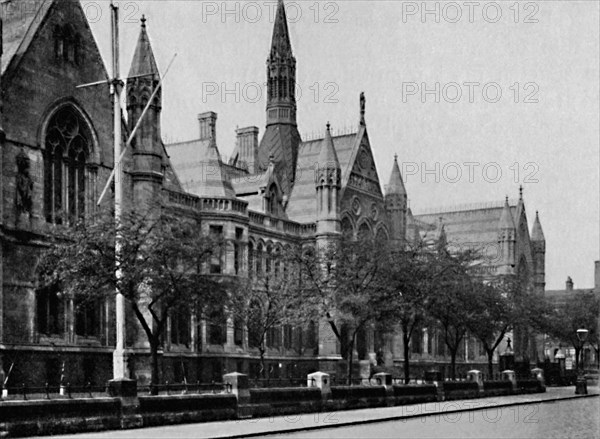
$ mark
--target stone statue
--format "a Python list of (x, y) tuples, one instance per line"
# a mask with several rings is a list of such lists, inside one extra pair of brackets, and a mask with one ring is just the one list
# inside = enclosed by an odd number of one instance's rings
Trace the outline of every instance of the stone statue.
[(361, 92), (360, 97), (360, 107), (361, 119), (360, 121), (361, 125), (365, 125), (365, 120), (366, 104), (366, 100), (364, 92)]
[(15, 202), (17, 213), (17, 215), (28, 213), (31, 217), (32, 213), (32, 209), (33, 181), (30, 175), (30, 160), (28, 156), (25, 152), (21, 151), (16, 158), (17, 167), (16, 186), (16, 197)]

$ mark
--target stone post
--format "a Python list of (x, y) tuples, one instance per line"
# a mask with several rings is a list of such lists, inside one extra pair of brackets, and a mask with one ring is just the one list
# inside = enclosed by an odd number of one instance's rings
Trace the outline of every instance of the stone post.
[(545, 384), (544, 373), (542, 369), (540, 368), (535, 368), (531, 370), (531, 374), (532, 378), (536, 379), (540, 383), (540, 387), (541, 389), (545, 389)]
[(231, 393), (235, 395), (237, 399), (237, 413), (238, 419), (249, 418), (251, 417), (251, 412), (249, 407), (250, 401), (250, 394), (248, 376), (237, 372), (227, 374), (223, 375), (223, 382), (230, 387)]
[(483, 379), (481, 371), (477, 370), (471, 370), (467, 372), (467, 381), (474, 382), (478, 384), (480, 394), (481, 393), (483, 393)]
[(511, 382), (512, 384), (514, 394), (518, 391), (517, 386), (516, 376), (514, 371), (512, 370), (505, 370), (501, 372), (502, 380), (507, 380)]
[(318, 371), (311, 374), (307, 375), (307, 387), (316, 387), (321, 389), (322, 399), (327, 400), (331, 398), (331, 384), (330, 375), (323, 372)]

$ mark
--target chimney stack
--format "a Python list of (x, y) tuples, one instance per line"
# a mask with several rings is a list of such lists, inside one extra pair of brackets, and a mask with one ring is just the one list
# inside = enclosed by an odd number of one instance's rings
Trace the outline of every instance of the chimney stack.
[(258, 148), (259, 144), (258, 142), (259, 128), (254, 126), (249, 127), (241, 128), (236, 130), (237, 138), (237, 149), (239, 156), (239, 160), (245, 164), (249, 173), (254, 175), (258, 169)]
[(217, 114), (213, 112), (206, 112), (198, 115), (198, 118), (200, 130), (200, 140), (204, 140), (213, 139), (216, 141), (216, 128)]

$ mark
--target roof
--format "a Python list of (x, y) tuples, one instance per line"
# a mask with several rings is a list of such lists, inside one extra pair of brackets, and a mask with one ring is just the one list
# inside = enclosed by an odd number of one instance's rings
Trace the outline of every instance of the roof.
[(0, 16), (3, 22), (2, 37), (2, 47), (3, 51), (1, 73), (4, 75), (11, 63), (16, 61), (27, 52), (28, 47), (45, 17), (48, 11), (53, 4), (55, 0), (14, 0), (5, 2), (0, 5)]
[[(502, 206), (477, 209), (441, 212), (419, 215), (415, 215), (415, 219), (420, 228), (426, 232), (428, 237), (436, 233), (440, 220), (444, 227), (448, 243), (452, 243), (469, 244), (475, 246), (485, 246), (486, 244), (498, 242), (499, 222), (504, 208)], [(516, 219), (517, 211), (517, 206), (511, 205), (509, 208), (513, 221)]]
[(178, 174), (183, 190), (198, 196), (235, 198), (235, 193), (219, 154), (218, 150), (212, 139), (204, 139), (202, 140), (195, 140), (167, 145), (167, 150), (172, 163)]
[(539, 217), (539, 212), (536, 212), (536, 216), (534, 224), (532, 230), (532, 235), (531, 237), (532, 241), (541, 242), (541, 241), (545, 241), (545, 237), (543, 231)]
[(151, 74), (159, 74), (159, 72), (155, 59), (148, 34), (146, 30), (146, 19), (143, 17), (139, 36), (136, 48), (134, 54), (129, 74), (129, 78), (136, 76)]
[(394, 161), (390, 178), (389, 183), (386, 187), (386, 195), (390, 194), (407, 195), (407, 194), (402, 178), (398, 163), (397, 156), (396, 154)]
[(498, 228), (502, 230), (515, 230), (515, 222), (511, 213), (508, 201), (508, 197), (507, 196), (498, 224)]
[(321, 148), (318, 159), (319, 166), (322, 168), (331, 166), (335, 168), (339, 168), (339, 163), (337, 155), (332, 140), (330, 128), (330, 124), (328, 122), (327, 126), (326, 135)]
[(281, 56), (287, 55), (291, 55), (292, 51), (287, 20), (285, 8), (283, 0), (279, 0), (275, 19), (271, 46), (272, 54), (277, 54)]
[[(319, 158), (324, 141), (323, 138), (300, 143), (299, 147), (296, 180), (289, 202), (287, 210), (288, 217), (292, 220), (302, 223), (310, 223), (316, 221), (316, 206), (315, 165), (319, 162)], [(358, 135), (356, 133), (332, 137), (333, 144), (340, 168), (343, 172), (352, 166), (351, 160), (353, 151), (356, 145)]]
[(276, 124), (267, 126), (260, 143), (258, 157), (260, 167), (265, 169), (270, 161), (270, 156), (272, 156), (274, 161), (278, 166), (279, 181), (281, 182), (284, 193), (289, 193), (295, 178), (294, 173), (297, 171), (292, 164), (297, 163), (297, 152), (301, 143), (301, 138), (296, 126), (285, 124)]

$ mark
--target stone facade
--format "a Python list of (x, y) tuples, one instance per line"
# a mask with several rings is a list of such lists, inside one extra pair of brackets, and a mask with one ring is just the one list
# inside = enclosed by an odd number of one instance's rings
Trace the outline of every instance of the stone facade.
[[(113, 109), (106, 70), (78, 0), (12, 1), (2, 3), (3, 32), (1, 85), (2, 93), (0, 176), (0, 366), (6, 372), (14, 365), (9, 385), (56, 383), (64, 372), (73, 384), (101, 384), (111, 378), (111, 362), (115, 340), (113, 302), (93, 310), (83, 309), (59, 291), (41, 290), (34, 274), (38, 256), (56, 231), (66, 229), (78, 219), (113, 204), (112, 189), (99, 208), (97, 201), (113, 167)], [(298, 135), (294, 86), (296, 67), (283, 4), (280, 0), (267, 67), (269, 90), (264, 134), (256, 127), (237, 129), (238, 139), (231, 161), (223, 163), (216, 140), (217, 114), (208, 111), (199, 116), (199, 139), (164, 146), (161, 137), (162, 92), (157, 95), (124, 160), (124, 201), (135, 208), (159, 197), (179, 215), (200, 218), (203, 233), (219, 233), (227, 243), (223, 257), (212, 266), (216, 273), (244, 277), (265, 272), (278, 254), (299, 243), (327, 242), (341, 233), (381, 236), (399, 243), (423, 237), (451, 237), (450, 226), (438, 231), (428, 216), (414, 217), (407, 207), (407, 195), (396, 159), (389, 182), (383, 191), (367, 130), (365, 96), (360, 96), (357, 128), (353, 134), (333, 135), (328, 125), (325, 138), (305, 141)], [(224, 373), (238, 371), (255, 376), (258, 368), (258, 350), (250, 345), (246, 326), (223, 314), (219, 325), (189, 316), (172, 318), (165, 335), (161, 363), (163, 381), (219, 381)], [(283, 327), (268, 335), (267, 368), (270, 377), (301, 377), (318, 369), (335, 373), (341, 362), (340, 348), (327, 326), (314, 321), (304, 329)], [(124, 142), (160, 79), (144, 19), (131, 68), (125, 85), (126, 113), (122, 121)], [(366, 365), (378, 363), (392, 366), (402, 363), (402, 350), (397, 338), (371, 330), (359, 335), (356, 357)], [(128, 314), (127, 346), (130, 352), (129, 371), (143, 384), (150, 375), (148, 343), (132, 315)], [(423, 327), (413, 344), (413, 359), (425, 365), (442, 364), (446, 359), (438, 337)], [(535, 284), (543, 289), (543, 276), (536, 258), (544, 255), (533, 251), (527, 233), (516, 226), (515, 261), (524, 260), (538, 276)], [(472, 340), (466, 342), (461, 362), (484, 361)], [(527, 223), (522, 205), (510, 207), (515, 224)], [(106, 79), (107, 83), (77, 88)]]

